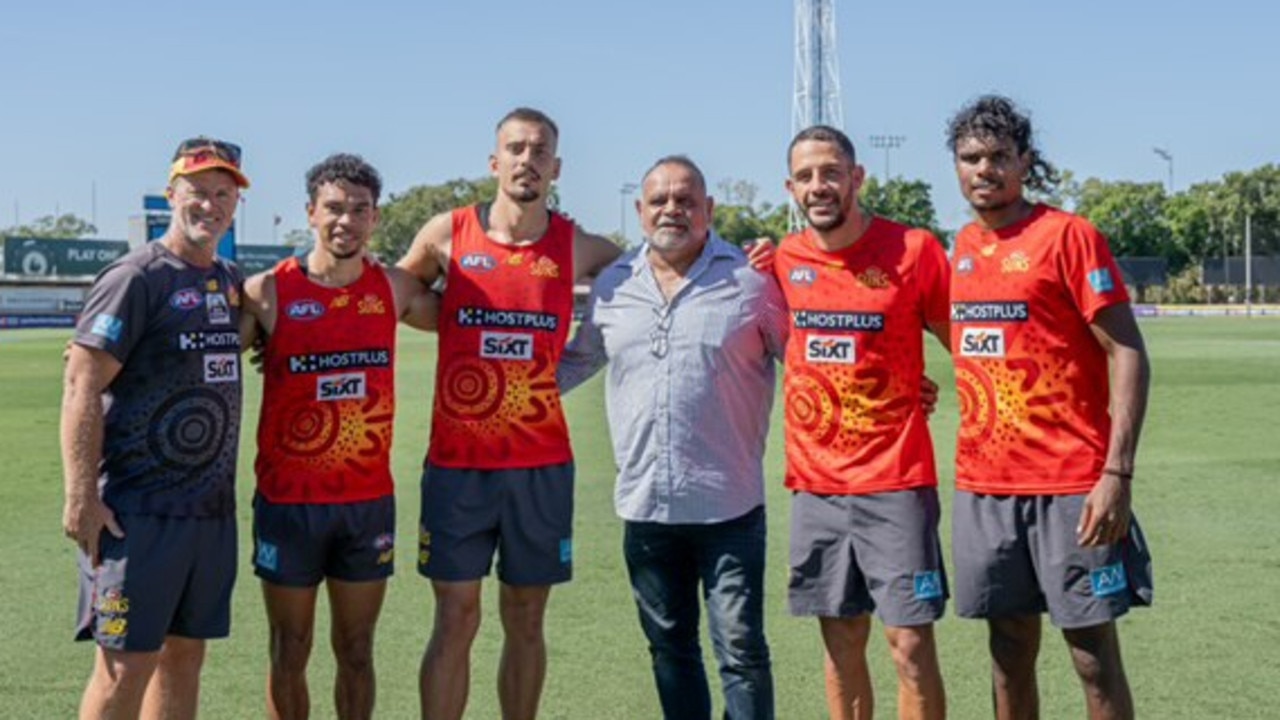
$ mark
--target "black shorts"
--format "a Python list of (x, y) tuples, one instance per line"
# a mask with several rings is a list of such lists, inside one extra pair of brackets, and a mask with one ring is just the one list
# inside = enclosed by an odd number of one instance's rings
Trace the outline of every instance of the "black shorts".
[(132, 652), (152, 652), (160, 649), (167, 634), (202, 640), (227, 636), (230, 628), (230, 601), (236, 575), (237, 538), (235, 517), (199, 518), (135, 515), (116, 516), (126, 537), (116, 538), (104, 529), (99, 540), (102, 563), (93, 569), (87, 556), (79, 552), (80, 586), (77, 640), (94, 639), (103, 649)]
[(498, 553), (498, 579), (509, 585), (541, 586), (567, 582), (572, 576), (572, 531), (574, 467), (571, 463), (523, 469), (471, 470), (437, 467), (428, 463), (423, 475), (418, 567), (421, 575), (441, 581), (471, 581), (488, 576), (495, 549)]
[(327, 577), (349, 582), (382, 581), (394, 573), (395, 496), (348, 503), (318, 504), (272, 503), (263, 496), (254, 494), (253, 561), (255, 574), (269, 583), (294, 587), (314, 587)]

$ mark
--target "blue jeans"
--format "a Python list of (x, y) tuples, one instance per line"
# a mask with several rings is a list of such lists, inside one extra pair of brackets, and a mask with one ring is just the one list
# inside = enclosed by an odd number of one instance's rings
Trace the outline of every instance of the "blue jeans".
[(710, 720), (711, 702), (699, 639), (699, 581), (707, 608), (709, 628), (725, 697), (725, 718), (762, 720), (774, 718), (774, 698), (770, 656), (764, 633), (763, 597), (766, 527), (763, 505), (738, 518), (715, 524), (668, 524), (628, 521), (625, 528), (624, 553), (642, 628), (649, 642), (654, 674), (664, 718)]

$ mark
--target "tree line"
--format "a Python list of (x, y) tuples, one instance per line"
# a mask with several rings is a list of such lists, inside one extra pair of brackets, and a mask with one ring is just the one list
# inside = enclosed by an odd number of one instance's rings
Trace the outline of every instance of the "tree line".
[[(1280, 255), (1280, 166), (1271, 163), (1251, 170), (1226, 173), (1221, 179), (1196, 184), (1172, 194), (1162, 183), (1089, 178), (1079, 182), (1070, 171), (1064, 171), (1056, 188), (1036, 199), (1085, 216), (1108, 237), (1116, 256), (1164, 258), (1172, 275), (1199, 264), (1205, 259), (1244, 254), (1246, 217), (1252, 221), (1252, 251), (1258, 255)], [(421, 185), (388, 196), (381, 207), (382, 221), (371, 242), (372, 249), (384, 259), (400, 258), (425, 220), (442, 211), (492, 198), (497, 188), (493, 178), (451, 180), (438, 184)], [(758, 186), (747, 180), (725, 179), (716, 183), (715, 229), (726, 239), (739, 244), (758, 237), (782, 238), (790, 229), (790, 210), (786, 203), (776, 205), (758, 199)], [(859, 200), (868, 211), (911, 226), (928, 228), (947, 245), (954, 231), (940, 227), (928, 182), (897, 177), (885, 181), (873, 176), (866, 179)], [(71, 213), (41, 217), (28, 224), (0, 229), (0, 235), (51, 238), (78, 238), (96, 234), (94, 226)], [(302, 242), (305, 229), (285, 233), (292, 243)], [(558, 194), (551, 201), (558, 205)]]

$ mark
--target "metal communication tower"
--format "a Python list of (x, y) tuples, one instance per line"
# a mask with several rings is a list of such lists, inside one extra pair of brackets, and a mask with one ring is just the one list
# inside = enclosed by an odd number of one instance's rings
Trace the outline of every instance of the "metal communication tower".
[[(843, 129), (843, 120), (836, 38), (834, 0), (795, 0), (795, 72), (792, 117), (792, 136), (804, 129), (816, 124), (823, 124)], [(803, 226), (803, 216), (792, 201), (790, 217), (792, 229)]]

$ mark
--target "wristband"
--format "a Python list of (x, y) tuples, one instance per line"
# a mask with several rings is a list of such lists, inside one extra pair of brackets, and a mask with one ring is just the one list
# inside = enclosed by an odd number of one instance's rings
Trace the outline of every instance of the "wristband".
[(1132, 480), (1133, 476), (1133, 472), (1126, 472), (1113, 468), (1104, 468), (1101, 472), (1101, 474), (1114, 476), (1126, 481)]

